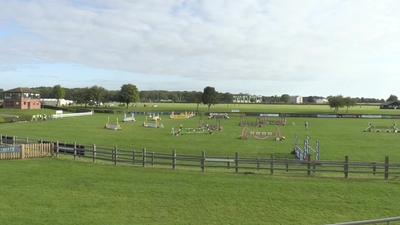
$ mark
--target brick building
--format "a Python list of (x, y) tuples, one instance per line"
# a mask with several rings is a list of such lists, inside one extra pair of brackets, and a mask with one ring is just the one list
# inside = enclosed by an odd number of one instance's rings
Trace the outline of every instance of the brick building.
[(20, 87), (9, 90), (3, 92), (3, 108), (25, 109), (40, 109), (41, 107), (40, 96), (40, 92), (31, 89), (29, 88)]

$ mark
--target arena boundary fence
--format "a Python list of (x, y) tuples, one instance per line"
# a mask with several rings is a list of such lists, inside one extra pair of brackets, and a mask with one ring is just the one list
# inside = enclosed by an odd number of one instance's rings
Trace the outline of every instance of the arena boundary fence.
[(307, 160), (303, 161), (293, 158), (276, 158), (273, 152), (269, 158), (239, 157), (239, 152), (235, 152), (235, 156), (209, 156), (203, 151), (198, 155), (180, 155), (174, 150), (170, 153), (166, 153), (148, 152), (146, 148), (139, 150), (130, 150), (118, 149), (117, 146), (109, 147), (96, 146), (96, 144), (86, 145), (75, 143), (67, 143), (56, 141), (47, 141), (39, 139), (34, 139), (15, 137), (9, 137), (0, 135), (1, 144), (15, 145), (32, 144), (48, 144), (52, 146), (54, 157), (60, 157), (60, 155), (72, 155), (74, 160), (82, 160), (91, 161), (95, 163), (100, 161), (114, 164), (115, 165), (122, 164), (136, 166), (146, 167), (150, 166), (168, 168), (175, 170), (179, 167), (186, 167), (197, 168), (204, 172), (210, 168), (227, 169), (237, 173), (241, 172), (245, 174), (264, 173), (274, 174), (291, 173), (303, 176), (317, 176), (320, 174), (325, 177), (329, 174), (335, 174), (330, 177), (340, 177), (349, 178), (350, 176), (366, 178), (381, 176), (387, 181), (391, 175), (395, 178), (400, 174), (400, 163), (390, 163), (389, 156), (385, 156), (384, 162), (366, 162), (350, 161), (348, 156), (345, 156), (343, 161), (339, 160), (335, 161), (322, 160), (316, 161), (311, 161), (311, 157), (307, 157)]

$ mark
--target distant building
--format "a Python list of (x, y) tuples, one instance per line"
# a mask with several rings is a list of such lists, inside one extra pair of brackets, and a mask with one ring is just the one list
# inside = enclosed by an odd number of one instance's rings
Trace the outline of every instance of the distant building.
[(44, 105), (53, 106), (57, 106), (57, 102), (58, 104), (59, 102), (58, 106), (66, 106), (70, 104), (73, 104), (73, 101), (71, 100), (59, 99), (59, 101), (58, 103), (58, 99), (41, 99), (41, 104)]
[(289, 103), (296, 104), (303, 104), (303, 98), (301, 96), (295, 95), (297, 96), (290, 96), (290, 98)]
[(253, 95), (247, 94), (233, 94), (233, 103), (261, 103), (262, 101), (262, 96)]
[(328, 104), (329, 103), (328, 99), (324, 98), (314, 98), (315, 103), (318, 104)]
[(396, 109), (400, 108), (400, 102), (398, 101), (386, 101), (388, 102), (381, 103), (380, 108), (381, 109)]
[(40, 109), (41, 107), (40, 96), (40, 92), (33, 90), (29, 88), (21, 87), (20, 87), (9, 90), (3, 92), (3, 108), (24, 109)]
[(308, 97), (303, 97), (302, 101), (303, 101), (304, 104), (325, 104), (329, 103), (328, 99), (321, 96), (306, 96)]

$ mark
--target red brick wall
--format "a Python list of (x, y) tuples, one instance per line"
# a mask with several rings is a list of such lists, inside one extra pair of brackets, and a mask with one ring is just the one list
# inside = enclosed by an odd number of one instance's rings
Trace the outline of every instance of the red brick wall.
[(3, 108), (7, 108), (22, 109), (39, 109), (41, 108), (40, 99), (30, 99), (29, 103), (28, 100), (29, 99), (8, 99), (3, 101)]

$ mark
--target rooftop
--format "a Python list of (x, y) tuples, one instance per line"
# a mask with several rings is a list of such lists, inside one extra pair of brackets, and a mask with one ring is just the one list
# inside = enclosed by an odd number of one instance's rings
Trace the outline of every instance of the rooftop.
[(2, 92), (5, 93), (39, 93), (41, 92), (25, 87), (19, 87), (17, 88), (12, 89)]

